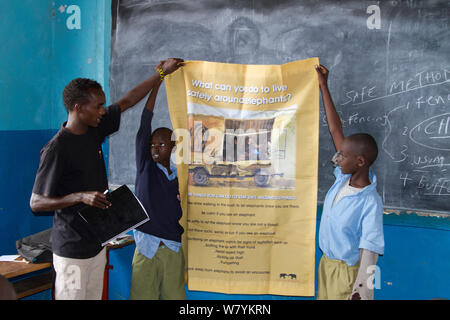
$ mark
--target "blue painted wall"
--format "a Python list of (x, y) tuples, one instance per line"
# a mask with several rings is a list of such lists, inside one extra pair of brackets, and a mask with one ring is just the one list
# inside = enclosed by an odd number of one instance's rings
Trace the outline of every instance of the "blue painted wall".
[(51, 102), (51, 88), (52, 32), (51, 0), (40, 1), (38, 6), (35, 1), (26, 0), (24, 1), (1, 1), (0, 6), (0, 19), (1, 23), (0, 36), (3, 46), (1, 51), (0, 68), (0, 101), (1, 105), (0, 130), (18, 130), (45, 129), (49, 128), (50, 120), (54, 115), (48, 113)]
[[(92, 77), (103, 84), (107, 98), (109, 91), (108, 81), (109, 77), (109, 54), (110, 32), (104, 32), (110, 29), (110, 0), (87, 0), (66, 2), (57, 0), (5, 0), (0, 2), (0, 39), (2, 46), (0, 53), (0, 174), (2, 180), (0, 184), (0, 255), (16, 253), (15, 241), (23, 237), (52, 227), (52, 217), (34, 217), (30, 210), (29, 201), (36, 171), (38, 167), (40, 149), (51, 139), (67, 116), (62, 100), (62, 89), (74, 77)], [(81, 29), (68, 29), (66, 21), (73, 15), (66, 10), (71, 4), (78, 5), (81, 9)], [(50, 294), (46, 293), (33, 295), (30, 299), (50, 299)]]
[[(450, 299), (450, 218), (423, 217), (412, 214), (405, 214), (399, 215), (391, 214), (384, 216), (384, 229), (386, 246), (384, 255), (379, 258), (378, 263), (380, 270), (380, 288), (374, 290), (375, 299), (384, 300), (427, 300), (439, 298)], [(111, 263), (115, 267), (110, 273), (110, 299), (128, 299), (129, 293), (132, 258), (135, 246), (131, 246), (111, 252)], [(310, 299), (315, 299), (310, 297), (297, 297), (266, 295), (230, 295), (217, 293), (194, 291), (187, 291), (187, 298), (198, 300), (226, 300), (231, 299), (235, 300)], [(318, 206), (316, 241), (315, 269), (317, 274), (319, 262), (322, 255), (318, 246), (317, 236), (322, 207)], [(317, 291), (317, 277), (316, 275), (315, 286)]]
[(39, 160), (39, 150), (54, 133), (51, 129), (51, 120), (53, 116), (51, 112), (51, 65), (52, 53), (51, 46), (52, 36), (51, 1), (41, 1), (39, 7), (34, 1), (2, 1), (0, 5), (0, 20), (2, 24), (0, 31), (0, 41), (4, 44), (0, 58), (0, 157), (1, 161), (0, 172), (2, 179), (0, 186), (0, 254), (15, 254), (15, 241), (29, 234), (51, 227), (51, 217), (34, 219), (28, 205), (35, 174)]
[[(111, 19), (110, 0), (82, 0), (67, 2), (59, 0), (21, 1), (5, 0), (0, 2), (0, 40), (4, 45), (0, 55), (0, 174), (2, 178), (0, 185), (0, 254), (15, 254), (15, 240), (50, 227), (52, 223), (51, 217), (34, 217), (29, 208), (29, 199), (39, 161), (39, 150), (56, 132), (67, 116), (60, 96), (64, 87), (74, 77), (88, 77), (97, 79), (103, 86), (108, 99), (109, 93), (109, 62)], [(449, 219), (403, 215), (385, 215), (385, 229), (386, 252), (379, 260), (381, 275), (381, 288), (374, 291), (376, 299), (415, 299), (450, 298), (450, 232)], [(110, 299), (128, 299), (131, 274), (131, 264), (134, 246), (111, 251), (110, 261), (114, 268), (110, 271)], [(294, 297), (264, 295), (230, 295), (207, 292), (187, 291), (187, 299), (298, 299)], [(66, 11), (71, 4), (78, 5), (81, 10), (81, 29), (68, 29), (66, 22), (72, 15)], [(34, 295), (29, 299), (49, 299), (51, 295), (47, 292)], [(321, 254), (316, 244), (316, 271)], [(318, 211), (319, 221), (321, 210), (319, 205)]]

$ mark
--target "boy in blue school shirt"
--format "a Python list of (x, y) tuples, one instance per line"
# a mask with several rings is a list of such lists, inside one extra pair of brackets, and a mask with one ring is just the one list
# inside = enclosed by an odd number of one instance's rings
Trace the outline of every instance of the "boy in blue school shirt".
[(337, 152), (333, 159), (337, 166), (334, 172), (336, 181), (327, 193), (324, 203), (319, 232), (319, 246), (323, 253), (319, 266), (319, 282), (317, 298), (321, 300), (327, 299), (338, 300), (342, 299), (367, 300), (373, 299), (373, 285), (368, 281), (374, 272), (378, 256), (384, 254), (383, 215), (383, 206), (381, 198), (377, 192), (376, 187), (377, 180), (370, 167), (377, 157), (378, 150), (375, 140), (369, 134), (355, 134), (344, 138), (341, 122), (334, 105), (327, 84), (328, 70), (321, 65), (316, 67), (325, 111), (330, 132)]
[[(150, 221), (135, 229), (134, 233), (136, 244), (132, 265), (132, 276), (130, 292), (130, 299), (137, 300), (151, 300), (164, 299), (177, 300), (186, 299), (185, 292), (184, 269), (184, 256), (181, 244), (181, 236), (184, 231), (179, 222), (182, 215), (182, 210), (180, 204), (176, 166), (170, 161), (171, 153), (174, 143), (171, 139), (172, 130), (165, 128), (158, 128), (152, 133), (151, 123), (156, 98), (163, 76), (161, 76), (161, 81), (154, 86), (142, 114), (140, 126), (136, 139), (136, 157), (137, 171), (135, 187), (136, 195), (142, 203), (149, 215)], [(182, 60), (179, 60), (179, 66), (182, 66)]]

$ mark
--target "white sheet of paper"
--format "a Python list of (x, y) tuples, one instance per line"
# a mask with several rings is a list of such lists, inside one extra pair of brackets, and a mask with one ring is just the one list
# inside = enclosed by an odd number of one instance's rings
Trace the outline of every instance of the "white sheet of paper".
[(26, 260), (14, 260), (21, 256), (17, 255), (3, 255), (1, 256), (0, 257), (0, 261), (7, 262), (26, 262)]

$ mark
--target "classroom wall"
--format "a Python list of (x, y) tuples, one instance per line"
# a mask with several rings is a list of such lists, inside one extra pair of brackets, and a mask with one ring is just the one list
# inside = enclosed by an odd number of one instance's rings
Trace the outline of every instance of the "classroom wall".
[[(415, 300), (450, 299), (450, 278), (448, 270), (450, 270), (450, 221), (441, 217), (428, 217), (405, 213), (398, 215), (393, 213), (384, 215), (385, 254), (379, 257), (378, 263), (379, 271), (379, 286), (375, 287), (374, 292), (375, 300)], [(131, 246), (111, 252), (110, 261), (114, 268), (110, 273), (110, 287), (109, 293), (110, 299), (128, 299), (130, 283), (131, 263), (135, 246)], [(233, 295), (187, 290), (187, 298), (197, 300), (279, 300), (306, 300), (315, 299), (315, 297), (298, 297), (267, 295)], [(316, 276), (314, 280), (317, 292), (317, 271), (322, 254), (318, 246), (318, 235), (322, 206), (318, 205), (317, 220), (315, 265)]]
[[(0, 39), (4, 49), (0, 53), (0, 176), (3, 180), (0, 184), (0, 254), (15, 254), (15, 240), (52, 226), (52, 217), (34, 217), (29, 208), (29, 199), (39, 160), (39, 150), (56, 132), (67, 116), (61, 100), (61, 92), (67, 82), (76, 77), (91, 77), (103, 84), (108, 100), (109, 94), (110, 14), (110, 0), (82, 0), (66, 2), (59, 0), (22, 1), (6, 0), (0, 2)], [(380, 299), (417, 299), (450, 298), (450, 259), (449, 218), (426, 217), (404, 213), (399, 215), (385, 215), (385, 232), (386, 252), (379, 260), (381, 278), (380, 289), (375, 289), (375, 298)], [(131, 264), (134, 246), (111, 251), (110, 258), (111, 265), (109, 295), (111, 299), (128, 299), (131, 271)], [(216, 293), (187, 291), (187, 299), (294, 299), (298, 298), (267, 295), (228, 295)], [(80, 8), (81, 20), (80, 26), (75, 20), (74, 11), (68, 10), (73, 3)], [(49, 293), (33, 295), (30, 299), (50, 299)], [(316, 271), (321, 254), (316, 245)], [(318, 209), (318, 222), (320, 221), (321, 205)]]
[(54, 115), (52, 111), (51, 88), (52, 30), (51, 1), (42, 1), (39, 6), (32, 1), (1, 1), (0, 6), (0, 20), (3, 26), (0, 30), (0, 38), (3, 45), (0, 58), (0, 159), (1, 157), (0, 174), (2, 181), (0, 185), (0, 254), (15, 254), (15, 240), (27, 235), (51, 227), (51, 218), (33, 219), (28, 204), (32, 185), (34, 181), (34, 173), (37, 167), (39, 151), (43, 144), (53, 135), (52, 122)]
[[(29, 201), (36, 171), (39, 163), (39, 152), (57, 131), (67, 116), (61, 97), (64, 86), (74, 77), (88, 77), (96, 79), (104, 86), (107, 98), (109, 94), (108, 80), (109, 76), (108, 68), (110, 33), (104, 30), (110, 28), (110, 1), (98, 0), (81, 0), (68, 2), (57, 0), (6, 0), (0, 2), (0, 41), (2, 45), (0, 56), (0, 174), (2, 180), (0, 184), (0, 255), (16, 253), (15, 241), (21, 238), (48, 228), (52, 227), (52, 217), (34, 217), (29, 207)], [(73, 4), (81, 8), (81, 25), (76, 24), (76, 7), (69, 7)], [(33, 295), (30, 299), (47, 299), (51, 296), (47, 293)]]

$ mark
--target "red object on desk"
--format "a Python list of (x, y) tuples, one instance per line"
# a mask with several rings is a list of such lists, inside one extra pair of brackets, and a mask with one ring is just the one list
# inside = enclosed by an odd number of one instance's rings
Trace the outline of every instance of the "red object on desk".
[(109, 290), (109, 270), (113, 270), (113, 266), (109, 265), (109, 249), (107, 246), (106, 253), (106, 263), (104, 275), (104, 283), (103, 287), (102, 300), (108, 300), (109, 298), (108, 294)]
[(113, 266), (109, 264), (109, 251), (115, 249), (121, 248), (134, 243), (135, 242), (133, 236), (130, 235), (125, 238), (119, 241), (119, 243), (115, 244), (107, 244), (106, 247), (106, 263), (104, 275), (104, 283), (103, 287), (102, 300), (108, 300), (109, 298), (108, 291), (109, 293), (109, 270), (113, 270)]

